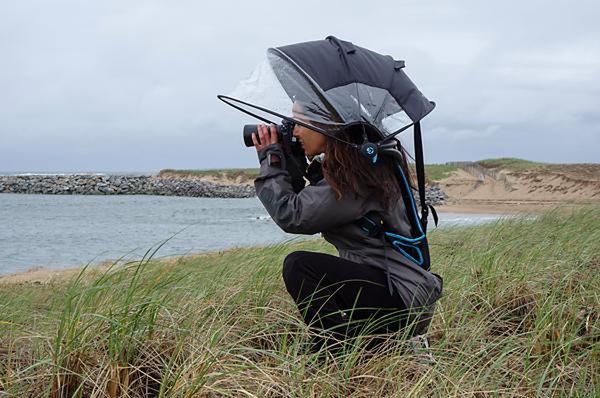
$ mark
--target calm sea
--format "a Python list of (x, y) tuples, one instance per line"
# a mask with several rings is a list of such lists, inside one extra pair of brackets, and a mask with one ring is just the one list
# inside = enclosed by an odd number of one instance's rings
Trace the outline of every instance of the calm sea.
[[(270, 244), (295, 239), (296, 235), (286, 234), (277, 227), (256, 198), (242, 199), (227, 199), (145, 196), (100, 196), (0, 194), (0, 274), (22, 272), (34, 267), (63, 268), (121, 258), (128, 260), (139, 259), (148, 251), (164, 243), (155, 257), (164, 257), (210, 251), (234, 247)], [(499, 215), (441, 213), (441, 225), (471, 224), (495, 220)]]

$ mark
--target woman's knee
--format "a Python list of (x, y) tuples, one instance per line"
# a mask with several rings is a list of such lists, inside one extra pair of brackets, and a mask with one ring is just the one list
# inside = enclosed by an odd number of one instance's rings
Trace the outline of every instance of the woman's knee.
[(306, 264), (305, 260), (309, 252), (301, 251), (297, 251), (289, 254), (286, 257), (283, 264), (282, 274), (284, 281), (288, 286), (295, 281), (297, 281), (304, 271), (302, 271)]

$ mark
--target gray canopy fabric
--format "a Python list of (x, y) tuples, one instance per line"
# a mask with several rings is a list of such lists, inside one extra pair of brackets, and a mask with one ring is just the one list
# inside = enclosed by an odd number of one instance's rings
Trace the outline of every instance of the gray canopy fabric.
[(357, 123), (369, 124), (378, 132), (382, 140), (390, 138), (416, 123), (434, 109), (435, 105), (424, 96), (404, 72), (404, 62), (329, 36), (324, 40), (313, 41), (272, 48), (267, 51), (267, 60), (260, 65), (249, 79), (241, 82), (229, 96), (218, 96), (227, 103), (261, 120), (271, 122), (273, 115), (289, 119), (335, 138), (335, 132)]
[(274, 48), (268, 50), (268, 58), (273, 70), (284, 90), (293, 101), (301, 101), (313, 114), (311, 120), (334, 128), (354, 123), (367, 123), (375, 127), (383, 138), (392, 135), (417, 122), (434, 109), (435, 105), (424, 96), (404, 72), (404, 61), (398, 61), (389, 56), (385, 56), (329, 35), (325, 40), (307, 42)]

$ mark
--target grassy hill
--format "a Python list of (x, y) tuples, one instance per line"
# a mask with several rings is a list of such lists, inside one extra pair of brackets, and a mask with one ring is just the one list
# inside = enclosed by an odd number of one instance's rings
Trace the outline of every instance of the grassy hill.
[(240, 178), (243, 180), (253, 180), (258, 174), (260, 168), (234, 168), (232, 169), (206, 169), (192, 170), (164, 169), (159, 172), (158, 176), (161, 177), (173, 176), (180, 177), (210, 177), (224, 179), (233, 179)]
[[(247, 168), (243, 169), (225, 169), (187, 170), (165, 169), (161, 170), (158, 175), (160, 177), (175, 177), (184, 178), (191, 177), (215, 179), (225, 181), (223, 182), (237, 180), (240, 182), (252, 182), (259, 172), (259, 168)], [(457, 168), (457, 166), (441, 164), (426, 165), (426, 173), (428, 181), (438, 181), (447, 177)]]
[[(241, 182), (251, 182), (258, 174), (259, 168), (236, 168), (232, 169), (181, 170), (171, 169), (164, 169), (159, 172), (159, 177), (188, 177), (211, 178), (229, 181), (237, 180)], [(514, 171), (520, 171), (537, 167), (544, 165), (543, 163), (538, 163), (516, 158), (500, 158), (496, 159), (488, 159), (472, 162), (487, 169), (502, 169)], [(459, 166), (451, 162), (446, 164), (429, 164), (425, 166), (426, 176), (427, 180), (431, 182), (436, 182), (444, 179), (450, 176)]]
[(283, 285), (280, 274), (285, 254), (301, 249), (334, 253), (333, 248), (320, 239), (259, 248), (241, 249), (162, 261), (148, 259), (103, 270), (88, 269), (72, 280), (44, 284), (0, 285), (0, 395), (67, 397), (94, 396), (165, 397), (385, 397), (600, 396), (600, 229), (600, 207), (594, 206), (570, 212), (550, 212), (536, 219), (524, 217), (471, 228), (433, 230), (430, 237), (434, 270), (445, 278), (445, 289), (429, 332), (436, 363), (428, 364), (404, 350), (402, 336), (394, 336), (384, 351), (366, 356), (361, 339), (350, 341), (339, 357), (304, 355), (303, 347), (310, 337)]
[(496, 159), (487, 159), (476, 161), (477, 164), (483, 167), (491, 169), (501, 169), (513, 171), (519, 171), (531, 169), (539, 167), (548, 164), (546, 163), (535, 162), (517, 158), (498, 158)]

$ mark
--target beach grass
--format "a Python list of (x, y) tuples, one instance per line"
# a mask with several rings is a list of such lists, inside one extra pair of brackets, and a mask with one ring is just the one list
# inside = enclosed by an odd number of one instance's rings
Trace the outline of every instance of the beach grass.
[(149, 251), (143, 260), (101, 269), (86, 267), (73, 279), (45, 284), (0, 285), (0, 396), (21, 397), (454, 397), (531, 397), (562, 396), (594, 397), (600, 395), (600, 206), (550, 212), (535, 218), (523, 216), (474, 227), (433, 230), (430, 235), (433, 269), (444, 277), (445, 289), (428, 333), (435, 362), (426, 362), (405, 349), (402, 337), (396, 335), (377, 353), (366, 353), (362, 339), (351, 340), (338, 355), (305, 353), (310, 336), (284, 286), (280, 275), (282, 261), (289, 252), (302, 249), (334, 253), (334, 249), (322, 240), (292, 242), (266, 247), (238, 249), (166, 260), (154, 260), (158, 247)]
[[(244, 169), (217, 169), (195, 170), (173, 169), (163, 169), (158, 174), (159, 176), (172, 175), (183, 177), (209, 177), (234, 179), (240, 177), (246, 180), (251, 180), (258, 176), (259, 168), (246, 168)], [(452, 172), (458, 168), (457, 166), (444, 164), (429, 164), (425, 166), (427, 178), (432, 181), (438, 181), (449, 176)]]
[[(250, 181), (257, 177), (259, 172), (259, 168), (234, 168), (232, 169), (164, 169), (159, 171), (158, 176), (197, 177), (206, 177), (226, 179), (240, 179), (243, 181)], [(493, 159), (485, 159), (474, 162), (487, 169), (504, 169), (514, 171), (520, 171), (534, 169), (547, 164), (518, 158), (495, 158)], [(426, 177), (429, 182), (438, 182), (448, 177), (460, 167), (458, 165), (450, 163), (451, 164), (425, 164), (425, 171)], [(411, 164), (411, 171), (415, 175), (414, 164)]]
[(425, 171), (426, 177), (429, 182), (437, 182), (449, 177), (452, 173), (458, 169), (458, 167), (454, 165), (446, 164), (426, 164), (425, 167)]
[(208, 177), (232, 179), (241, 178), (243, 181), (252, 180), (258, 176), (259, 170), (258, 168), (233, 168), (231, 169), (209, 169), (201, 170), (192, 169), (188, 170), (184, 169), (164, 169), (159, 171), (158, 176), (172, 175), (180, 177)]
[(486, 159), (477, 161), (476, 163), (485, 168), (492, 169), (504, 169), (512, 171), (520, 171), (532, 169), (540, 167), (547, 164), (545, 163), (536, 162), (518, 158), (495, 158), (493, 159)]

